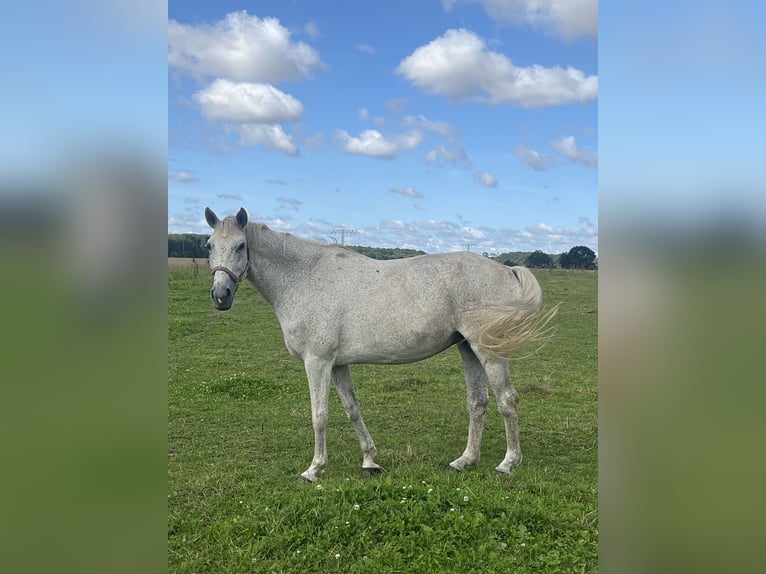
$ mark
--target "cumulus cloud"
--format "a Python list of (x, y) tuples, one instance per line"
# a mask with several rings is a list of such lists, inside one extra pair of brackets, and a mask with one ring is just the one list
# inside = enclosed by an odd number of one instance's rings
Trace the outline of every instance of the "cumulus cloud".
[(514, 155), (523, 163), (537, 171), (545, 171), (555, 165), (555, 158), (549, 155), (544, 156), (535, 150), (524, 145), (520, 144), (514, 147)]
[(443, 0), (444, 10), (450, 10), (457, 2), (481, 4), (488, 15), (497, 22), (521, 25), (530, 25), (535, 28), (540, 28), (554, 33), (566, 39), (570, 39), (578, 37), (596, 37), (598, 26), (598, 0)]
[(586, 103), (597, 99), (598, 76), (588, 76), (582, 71), (571, 67), (563, 68), (558, 66), (549, 68), (537, 65), (526, 67), (515, 66), (509, 58), (500, 53), (488, 50), (485, 40), (466, 29), (450, 29), (443, 35), (424, 46), (419, 47), (396, 67), (396, 73), (402, 75), (427, 93), (443, 95), (454, 101), (475, 101), (490, 105), (505, 104), (529, 108), (537, 108), (574, 103)]
[(474, 178), (476, 182), (483, 186), (492, 188), (497, 187), (498, 183), (497, 179), (490, 173), (486, 171), (479, 171), (474, 173)]
[(209, 120), (215, 120), (245, 123), (249, 122), (264, 123), (274, 123), (299, 119), (304, 114), (304, 108), (300, 101), (270, 85), (245, 82), (238, 83), (223, 79), (217, 79), (205, 88), (195, 93), (193, 97), (200, 105), (204, 116)]
[(181, 183), (190, 183), (197, 182), (198, 178), (192, 174), (185, 171), (168, 171), (168, 179)]
[(290, 31), (279, 23), (279, 19), (251, 16), (245, 10), (227, 14), (222, 20), (209, 24), (190, 25), (171, 20), (168, 25), (168, 65), (176, 70), (196, 76), (220, 77), (242, 82), (275, 83), (309, 77), (312, 73), (325, 67), (316, 50), (303, 42), (292, 42)]
[(376, 130), (365, 130), (357, 137), (350, 136), (345, 130), (336, 130), (336, 138), (347, 153), (364, 155), (384, 159), (392, 159), (402, 151), (409, 151), (419, 146), (423, 139), (422, 132), (415, 130), (387, 137)]
[(407, 197), (414, 198), (423, 198), (424, 194), (415, 190), (414, 188), (410, 187), (403, 188), (390, 188), (389, 192)]
[(596, 153), (581, 149), (577, 144), (573, 136), (563, 136), (550, 143), (558, 153), (565, 158), (574, 163), (579, 163), (587, 167), (596, 168), (598, 165), (598, 159)]
[(239, 194), (235, 194), (221, 193), (222, 194), (217, 194), (217, 198), (225, 200), (242, 201), (244, 201), (243, 197)]
[(234, 129), (240, 136), (239, 143), (242, 146), (255, 146), (262, 145), (275, 150), (281, 151), (293, 156), (297, 156), (299, 152), (296, 144), (291, 136), (286, 133), (280, 125), (254, 124), (241, 124)]

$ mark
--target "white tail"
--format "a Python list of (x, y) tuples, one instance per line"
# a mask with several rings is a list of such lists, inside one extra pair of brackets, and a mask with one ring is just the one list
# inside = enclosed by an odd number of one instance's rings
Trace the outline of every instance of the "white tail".
[(479, 338), (479, 344), (486, 350), (495, 355), (508, 358), (515, 349), (524, 343), (541, 340), (551, 333), (551, 329), (548, 325), (558, 311), (558, 305), (540, 314), (538, 313), (542, 303), (542, 291), (534, 275), (526, 267), (514, 267), (510, 270), (518, 280), (521, 288), (520, 300), (512, 306), (504, 307), (492, 307), (486, 310), (486, 321), (480, 329)]

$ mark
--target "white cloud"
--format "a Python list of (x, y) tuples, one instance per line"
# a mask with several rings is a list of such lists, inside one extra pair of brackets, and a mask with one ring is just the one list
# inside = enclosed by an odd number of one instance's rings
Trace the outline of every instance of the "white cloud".
[(471, 167), (471, 162), (466, 153), (462, 145), (456, 143), (451, 149), (443, 144), (438, 144), (436, 147), (428, 151), (424, 156), (425, 162), (432, 164), (438, 163), (441, 159), (448, 163), (462, 166), (467, 168)]
[(372, 121), (375, 125), (379, 126), (383, 126), (385, 123), (385, 119), (381, 116), (373, 116), (367, 108), (360, 108), (358, 112), (358, 116), (361, 120), (368, 121)]
[(217, 79), (205, 88), (195, 93), (192, 97), (200, 104), (204, 116), (209, 120), (216, 120), (243, 123), (249, 122), (264, 123), (273, 123), (300, 119), (304, 112), (304, 108), (300, 101), (270, 85), (244, 82), (238, 83), (223, 79)]
[[(523, 24), (553, 32), (566, 39), (572, 39), (576, 37), (596, 37), (598, 28), (598, 0), (461, 0), (466, 3), (478, 3), (482, 5), (489, 16), (494, 20), (502, 23)], [(444, 10), (450, 10), (459, 0), (443, 0)]]
[(555, 158), (549, 155), (544, 156), (535, 150), (524, 145), (520, 144), (514, 147), (514, 153), (518, 159), (528, 166), (537, 171), (545, 171), (555, 165)]
[(222, 194), (217, 194), (216, 198), (227, 200), (240, 201), (244, 201), (244, 198), (239, 194), (234, 194), (220, 193)]
[(391, 193), (398, 194), (406, 197), (415, 198), (423, 198), (424, 194), (415, 190), (414, 188), (410, 187), (403, 188), (392, 188), (388, 191)]
[(476, 182), (486, 187), (497, 187), (498, 183), (497, 179), (490, 173), (486, 171), (479, 171), (474, 173), (474, 178)]
[(196, 76), (209, 76), (226, 78), (236, 81), (247, 81), (263, 83), (274, 83), (305, 78), (325, 67), (316, 50), (303, 42), (292, 42), (290, 31), (279, 23), (279, 19), (250, 16), (245, 10), (227, 14), (222, 20), (209, 24), (190, 25), (171, 20), (168, 25), (168, 63), (171, 68)]
[(536, 108), (574, 103), (586, 103), (597, 99), (598, 76), (587, 76), (583, 71), (570, 67), (565, 69), (557, 66), (550, 68), (537, 65), (526, 67), (516, 67), (510, 59), (501, 53), (489, 51), (484, 40), (472, 32), (464, 29), (451, 29), (428, 44), (417, 49), (400, 63), (396, 71), (428, 93), (443, 95), (455, 101), (475, 101), (490, 105), (505, 104), (529, 108)]
[(422, 115), (415, 116), (409, 115), (402, 120), (402, 126), (415, 127), (419, 127), (431, 132), (438, 134), (448, 139), (455, 139), (458, 132), (457, 128), (445, 121), (437, 120), (430, 120)]
[(321, 133), (318, 133), (305, 138), (302, 143), (307, 147), (311, 149), (318, 149), (322, 147), (325, 143), (325, 135)]
[(168, 179), (181, 183), (190, 183), (197, 182), (198, 178), (192, 174), (185, 171), (168, 171)]
[(472, 239), (480, 240), (486, 238), (486, 234), (481, 231), (471, 227), (462, 227), (461, 231), (464, 237)]
[(575, 163), (579, 163), (587, 167), (597, 168), (598, 164), (598, 159), (596, 153), (581, 149), (577, 144), (573, 136), (563, 136), (550, 143), (558, 153), (570, 161)]
[(400, 152), (415, 149), (422, 141), (423, 137), (420, 131), (415, 130), (392, 136), (386, 137), (376, 130), (365, 130), (357, 137), (350, 136), (345, 130), (336, 130), (336, 137), (347, 153), (366, 155), (384, 159), (392, 159)]
[(355, 45), (355, 49), (360, 52), (370, 54), (375, 54), (376, 52), (375, 48), (372, 46), (368, 44), (364, 43), (358, 43), (356, 44)]
[(255, 124), (242, 124), (233, 129), (239, 134), (240, 138), (239, 142), (241, 146), (254, 146), (263, 145), (269, 148), (287, 153), (288, 155), (297, 156), (299, 152), (297, 146), (292, 137), (284, 132), (283, 128), (279, 125)]
[(320, 36), (320, 32), (318, 26), (315, 22), (308, 22), (304, 27), (304, 32), (313, 40), (317, 40)]

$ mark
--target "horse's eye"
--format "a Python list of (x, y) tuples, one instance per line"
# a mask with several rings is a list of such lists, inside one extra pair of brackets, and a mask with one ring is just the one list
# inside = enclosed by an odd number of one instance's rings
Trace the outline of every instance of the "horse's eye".
[(241, 243), (237, 246), (236, 251), (240, 252), (245, 249), (246, 245), (243, 241), (242, 243)]
[(210, 250), (211, 248), (211, 244), (209, 242), (204, 245), (204, 247), (205, 249)]

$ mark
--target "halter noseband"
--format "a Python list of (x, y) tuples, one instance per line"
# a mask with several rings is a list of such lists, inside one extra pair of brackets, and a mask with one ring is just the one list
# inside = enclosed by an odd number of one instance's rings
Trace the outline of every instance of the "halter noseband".
[(242, 273), (238, 276), (232, 271), (228, 268), (224, 266), (217, 266), (211, 269), (211, 275), (213, 275), (218, 271), (222, 271), (226, 273), (233, 280), (238, 284), (245, 278), (251, 266), (250, 259), (250, 252), (248, 247), (246, 255), (246, 265)]
[(231, 270), (226, 267), (222, 266), (217, 266), (212, 269), (211, 274), (214, 275), (216, 271), (223, 271), (228, 275), (237, 283), (241, 282), (245, 277), (248, 271), (250, 266), (249, 261), (248, 263), (240, 276), (235, 275)]

